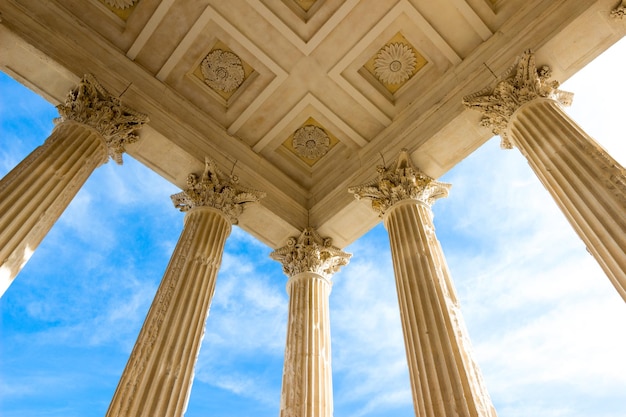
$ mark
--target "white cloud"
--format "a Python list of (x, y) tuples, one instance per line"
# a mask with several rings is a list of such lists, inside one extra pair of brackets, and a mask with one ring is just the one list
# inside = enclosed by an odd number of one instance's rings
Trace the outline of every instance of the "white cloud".
[[(543, 417), (558, 416), (576, 417), (585, 415), (604, 416), (624, 415), (625, 410), (620, 399), (626, 391), (626, 363), (621, 352), (626, 340), (626, 334), (620, 330), (626, 320), (626, 309), (623, 302), (549, 196), (523, 161), (515, 162), (518, 156), (497, 158), (494, 139), (449, 174), (446, 179), (454, 184), (450, 199), (437, 203), (435, 220), (443, 232), (444, 248), (455, 280), (478, 360), (500, 417), (527, 416)], [(463, 247), (453, 235), (447, 241), (444, 230), (449, 227), (459, 232), (470, 242), (481, 242), (478, 247)], [(596, 117), (600, 106), (582, 111), (587, 119)], [(605, 118), (605, 129), (619, 133), (621, 128)], [(611, 105), (604, 95), (602, 109), (621, 106), (621, 100)], [(479, 194), (481, 199), (469, 199), (470, 194)], [(443, 220), (454, 224), (442, 226)], [(608, 144), (612, 138), (601, 138)]]
[(331, 295), (331, 325), (335, 398), (335, 407), (338, 412), (349, 410), (350, 415), (374, 415), (407, 406), (412, 409), (411, 395), (409, 386), (403, 339), (395, 290), (395, 284), (386, 232), (379, 226), (359, 241), (345, 250), (354, 253), (350, 264), (333, 278), (334, 283)]

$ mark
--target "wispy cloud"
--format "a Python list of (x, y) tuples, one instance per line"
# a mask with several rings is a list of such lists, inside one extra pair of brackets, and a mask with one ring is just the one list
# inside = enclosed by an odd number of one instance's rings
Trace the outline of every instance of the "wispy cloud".
[(336, 413), (340, 414), (361, 415), (383, 415), (403, 407), (412, 410), (412, 404), (402, 334), (389, 246), (385, 230), (380, 225), (346, 250), (354, 253), (350, 264), (334, 277), (334, 284), (331, 296), (331, 311), (333, 362)]
[[(268, 259), (269, 248), (263, 245), (247, 245), (249, 236), (235, 227), (227, 243), (206, 328), (206, 332), (196, 368), (196, 384), (206, 384), (226, 391), (235, 397), (253, 399), (277, 411), (282, 373), (282, 357), (285, 345), (287, 301), (285, 289), (286, 277), (280, 275), (280, 265)], [(274, 274), (267, 274), (267, 268), (274, 269)]]
[[(577, 416), (581, 415), (610, 416), (619, 414), (620, 406), (615, 405), (626, 391), (626, 363), (619, 352), (626, 336), (619, 331), (626, 319), (626, 309), (621, 299), (537, 179), (520, 157), (497, 149), (497, 139), (491, 141), (446, 176), (454, 185), (449, 200), (437, 203), (435, 220), (442, 229), (452, 229), (479, 245), (465, 247), (455, 240), (455, 234), (440, 236), (459, 291), (462, 307), (489, 390), (501, 416)], [(469, 194), (477, 194), (480, 198), (471, 199)], [(589, 406), (587, 413), (579, 410)]]

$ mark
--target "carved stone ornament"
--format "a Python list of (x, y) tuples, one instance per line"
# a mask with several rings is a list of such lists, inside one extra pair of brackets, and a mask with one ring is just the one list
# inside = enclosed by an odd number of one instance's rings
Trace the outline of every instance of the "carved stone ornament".
[(243, 83), (245, 76), (245, 71), (241, 60), (235, 53), (217, 49), (210, 52), (204, 59), (201, 64), (201, 72), (205, 78), (205, 82), (213, 89), (227, 93), (234, 91)]
[(622, 0), (620, 4), (614, 9), (611, 12), (611, 17), (617, 19), (621, 20), (622, 18), (623, 20), (626, 15), (626, 0)]
[(377, 55), (374, 62), (374, 72), (381, 82), (388, 84), (401, 84), (410, 78), (416, 67), (417, 63), (417, 59), (414, 52), (411, 47), (403, 43), (391, 43), (380, 50)]
[(206, 157), (205, 164), (205, 169), (201, 177), (195, 174), (189, 174), (187, 181), (188, 187), (185, 191), (172, 195), (171, 198), (174, 206), (184, 213), (195, 207), (211, 207), (220, 211), (230, 220), (232, 224), (236, 224), (239, 216), (243, 211), (244, 206), (250, 203), (256, 202), (265, 197), (265, 193), (244, 187), (238, 184), (238, 178), (234, 176), (227, 177), (219, 171), (214, 161)]
[(415, 200), (431, 206), (437, 198), (447, 197), (451, 184), (439, 182), (424, 174), (413, 166), (407, 149), (403, 149), (395, 162), (390, 167), (378, 166), (378, 176), (375, 180), (359, 186), (350, 187), (348, 191), (354, 194), (356, 199), (370, 199), (372, 207), (381, 217), (395, 204), (405, 200)]
[(104, 3), (111, 7), (120, 9), (124, 9), (132, 7), (139, 0), (104, 0)]
[(295, 131), (293, 138), (293, 146), (297, 154), (305, 158), (314, 160), (324, 155), (328, 152), (330, 144), (330, 138), (322, 128), (314, 125), (305, 125)]
[(338, 248), (332, 245), (332, 238), (322, 238), (314, 228), (306, 227), (299, 237), (292, 237), (288, 240), (287, 245), (270, 253), (271, 258), (282, 263), (284, 272), (289, 278), (304, 272), (312, 272), (323, 276), (328, 279), (343, 266), (347, 265), (352, 255), (344, 252)]
[(552, 70), (547, 66), (536, 68), (534, 54), (530, 51), (526, 51), (519, 59), (517, 63), (506, 72), (502, 80), (492, 89), (488, 88), (467, 96), (463, 98), (463, 103), (467, 108), (481, 111), (484, 116), (481, 120), (481, 126), (490, 127), (495, 135), (501, 135), (501, 147), (505, 149), (511, 149), (513, 145), (508, 137), (507, 132), (508, 123), (514, 112), (524, 104), (538, 98), (547, 98), (555, 100), (565, 107), (571, 105), (573, 93), (558, 90), (559, 85), (558, 81), (548, 81)]
[(122, 155), (125, 151), (126, 145), (138, 141), (137, 131), (149, 120), (147, 116), (137, 112), (122, 104), (119, 98), (113, 96), (100, 85), (93, 75), (88, 74), (84, 76), (78, 85), (68, 93), (65, 103), (57, 106), (60, 117), (54, 120), (56, 124), (68, 121), (72, 121), (87, 125), (99, 132), (102, 136), (108, 149), (109, 156), (119, 164), (122, 164)]

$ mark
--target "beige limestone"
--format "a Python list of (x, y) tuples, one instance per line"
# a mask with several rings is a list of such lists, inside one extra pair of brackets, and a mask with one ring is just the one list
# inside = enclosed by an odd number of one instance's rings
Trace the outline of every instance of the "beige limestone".
[(96, 167), (107, 162), (109, 155), (121, 164), (125, 145), (134, 141), (136, 137), (134, 132), (146, 121), (146, 117), (122, 105), (118, 98), (111, 96), (92, 76), (86, 76), (69, 94), (64, 104), (57, 107), (61, 116), (49, 138), (3, 178), (0, 185), (0, 297), (7, 289), (13, 280)]
[[(129, 147), (128, 154), (182, 188), (188, 172), (201, 168), (204, 155), (210, 155), (226, 173), (235, 164), (243, 182), (268, 193), (260, 209), (240, 217), (239, 225), (273, 249), (311, 223), (342, 248), (353, 242), (378, 222), (376, 215), (353, 217), (354, 199), (344, 191), (348, 185), (366, 182), (372, 166), (395, 157), (401, 148), (408, 147), (423, 171), (436, 179), (491, 137), (485, 129), (465, 128), (480, 117), (463, 109), (461, 97), (481, 88), (506, 69), (523, 48), (532, 48), (551, 64), (556, 77), (565, 80), (626, 34), (626, 19), (611, 18), (612, 9), (619, 14), (618, 0), (439, 0), (319, 0), (306, 12), (292, 1), (208, 0), (140, 0), (124, 10), (118, 6), (131, 0), (85, 1), (81, 0), (45, 1), (1, 0), (0, 68), (53, 102), (62, 100), (69, 86), (85, 73), (93, 73), (127, 104), (150, 115), (151, 123), (141, 131), (142, 145)], [(400, 87), (389, 88), (367, 67), (383, 48), (400, 42), (428, 61)], [(244, 81), (234, 90), (222, 96), (202, 74), (202, 61), (218, 48), (238, 56), (244, 68)], [(308, 159), (291, 151), (286, 140), (310, 119), (339, 141), (318, 159)], [(227, 59), (220, 64), (236, 79), (238, 70)]]
[(472, 357), (471, 345), (464, 324), (455, 292), (442, 250), (435, 235), (431, 206), (437, 198), (447, 196), (450, 185), (436, 181), (414, 168), (407, 151), (403, 150), (396, 162), (389, 167), (379, 167), (377, 180), (350, 189), (357, 199), (365, 198), (371, 200), (373, 208), (382, 216), (389, 235), (413, 398), (416, 416), (421, 417), (495, 417), (496, 413), (485, 387), (478, 367)]
[(226, 178), (216, 169), (213, 161), (207, 160), (205, 171), (201, 177), (191, 173), (188, 180), (189, 187), (183, 192), (171, 196), (175, 206), (185, 212), (185, 225), (153, 302), (107, 412), (106, 417), (155, 416), (181, 417), (185, 411), (193, 380), (195, 365), (204, 333), (205, 325), (214, 291), (226, 239), (244, 206), (261, 198), (263, 193), (239, 186), (234, 178)]
[(549, 67), (536, 68), (533, 53), (526, 52), (519, 59), (514, 74), (504, 79), (492, 90), (480, 92), (465, 98), (466, 106), (484, 112), (483, 124), (492, 127), (495, 134), (500, 134), (505, 148), (516, 146), (527, 159), (530, 166), (549, 192), (587, 247), (588, 251), (594, 256), (624, 300), (626, 299), (626, 170), (603, 149), (563, 111), (562, 106), (571, 103), (571, 94), (558, 90), (558, 82), (548, 81)]
[(306, 228), (298, 238), (290, 238), (287, 245), (272, 252), (269, 256), (282, 263), (284, 272), (289, 277), (287, 289), (290, 298), (280, 411), (280, 417), (331, 417), (333, 413), (330, 324), (329, 319), (329, 297), (331, 290), (331, 276), (349, 261), (350, 255), (333, 246), (329, 238), (323, 239), (313, 228)]

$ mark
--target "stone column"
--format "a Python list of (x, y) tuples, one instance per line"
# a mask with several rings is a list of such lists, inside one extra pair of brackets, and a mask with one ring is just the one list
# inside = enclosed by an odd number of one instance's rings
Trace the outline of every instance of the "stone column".
[(109, 156), (121, 165), (125, 145), (137, 140), (136, 132), (148, 118), (122, 105), (119, 99), (111, 95), (91, 76), (87, 75), (68, 95), (64, 104), (57, 106), (60, 116), (53, 131), (44, 144), (36, 149), (0, 181), (0, 296), (4, 293), (34, 251), (97, 166), (107, 162)]
[(231, 230), (231, 224), (235, 224), (245, 205), (259, 200), (265, 194), (239, 186), (236, 177), (225, 178), (212, 161), (207, 161), (205, 172), (200, 178), (193, 173), (188, 177), (188, 190), (172, 196), (173, 204), (185, 213), (185, 225), (117, 388), (106, 415), (108, 417), (157, 416), (179, 417), (184, 414), (191, 389), (197, 357), (200, 347), (220, 265), (225, 242)]
[(331, 417), (333, 413), (331, 362), (331, 347), (329, 313), (329, 296), (331, 289), (331, 276), (349, 262), (350, 255), (333, 246), (330, 238), (322, 239), (314, 229), (306, 228), (299, 237), (290, 238), (287, 245), (270, 253), (271, 258), (282, 263), (285, 274), (289, 277), (287, 291), (290, 297), (287, 334), (282, 386), (280, 417)]
[(588, 250), (596, 259), (622, 297), (626, 302), (626, 170), (566, 115), (561, 106), (571, 104), (572, 94), (557, 90), (558, 83), (548, 81), (550, 71), (548, 67), (536, 68), (533, 54), (528, 51), (522, 55), (516, 67), (496, 87), (465, 97), (464, 104), (469, 108), (481, 111), (484, 115), (481, 124), (492, 128), (493, 133), (501, 136), (503, 148), (517, 147), (527, 159), (529, 164), (586, 245)]
[(414, 168), (407, 151), (403, 150), (396, 161), (388, 168), (382, 166), (378, 168), (378, 178), (371, 182), (348, 189), (358, 199), (370, 199), (373, 207), (383, 219), (389, 235), (413, 398), (416, 417), (495, 417), (496, 413), (482, 381), (479, 369), (472, 358), (471, 346), (460, 311), (455, 292), (440, 244), (435, 236), (431, 206), (436, 199), (447, 196), (450, 185), (436, 181)]

